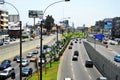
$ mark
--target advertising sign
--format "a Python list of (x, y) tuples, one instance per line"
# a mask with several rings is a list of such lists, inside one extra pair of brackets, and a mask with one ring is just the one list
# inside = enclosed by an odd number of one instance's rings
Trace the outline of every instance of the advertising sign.
[(0, 0), (0, 4), (4, 4), (6, 2), (4, 0)]
[(43, 15), (43, 11), (33, 10), (29, 10), (29, 15), (28, 13), (29, 18), (41, 18), (42, 20)]
[(107, 18), (105, 19), (104, 20), (105, 24), (104, 25), (104, 29), (111, 29), (112, 27), (112, 19), (111, 18)]
[(95, 39), (102, 40), (104, 37), (104, 35), (102, 34), (95, 34), (94, 37)]

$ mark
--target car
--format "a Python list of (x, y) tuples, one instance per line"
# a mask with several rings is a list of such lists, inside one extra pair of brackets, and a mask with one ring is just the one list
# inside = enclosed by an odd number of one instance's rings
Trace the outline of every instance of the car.
[(68, 78), (63, 79), (65, 80), (72, 80), (72, 79), (68, 77)]
[(6, 40), (5, 39), (4, 44), (10, 44), (10, 40)]
[(0, 46), (4, 45), (3, 44), (3, 40), (1, 38), (0, 40)]
[(36, 49), (40, 49), (40, 45), (38, 45), (37, 44)]
[(11, 66), (11, 64), (9, 63), (5, 63), (0, 65), (0, 70), (3, 70)]
[(86, 60), (85, 63), (86, 68), (87, 67), (91, 67), (92, 69), (93, 65), (93, 61), (89, 60)]
[(9, 67), (0, 72), (0, 80), (3, 80), (11, 76), (13, 75), (11, 74), (16, 72), (15, 71), (13, 67)]
[(95, 80), (107, 80), (107, 78), (105, 77), (100, 77)]
[(116, 55), (115, 54), (114, 61), (119, 62), (120, 62), (120, 54)]
[(30, 40), (31, 41), (33, 41), (35, 39), (31, 37)]
[(28, 52), (26, 56), (27, 58), (31, 58), (33, 56), (33, 52)]
[(2, 61), (0, 66), (0, 70), (3, 70), (11, 66), (11, 61), (9, 60), (6, 60)]
[(74, 55), (79, 56), (79, 52), (76, 50), (75, 52), (74, 50)]
[(73, 45), (73, 42), (71, 42), (70, 45)]
[(78, 61), (78, 56), (74, 55), (72, 59), (72, 61)]
[(30, 62), (35, 62), (37, 60), (37, 56), (33, 56), (30, 58)]
[(33, 69), (28, 67), (26, 67), (22, 69), (22, 76), (27, 76), (32, 75)]
[(107, 41), (103, 41), (103, 44), (108, 44), (108, 42)]
[(72, 49), (72, 46), (69, 46), (69, 49)]
[(24, 67), (28, 65), (29, 65), (29, 60), (27, 59), (22, 59), (22, 66)]
[(47, 45), (43, 45), (43, 49), (46, 49), (50, 46)]
[(22, 39), (22, 42), (26, 42), (26, 40), (24, 39)]
[(38, 50), (34, 50), (33, 53), (34, 54), (38, 54), (40, 52)]
[(74, 42), (77, 43), (77, 41)]
[(11, 63), (11, 60), (6, 59), (2, 61), (1, 64), (7, 63)]
[(20, 55), (19, 57), (18, 55), (14, 57), (13, 60), (14, 61), (18, 61), (16, 60), (20, 59)]

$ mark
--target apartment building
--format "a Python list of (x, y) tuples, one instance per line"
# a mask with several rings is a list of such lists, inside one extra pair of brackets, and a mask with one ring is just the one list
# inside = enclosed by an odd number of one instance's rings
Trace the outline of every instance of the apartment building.
[(0, 9), (0, 35), (3, 35), (7, 34), (8, 28), (8, 11)]

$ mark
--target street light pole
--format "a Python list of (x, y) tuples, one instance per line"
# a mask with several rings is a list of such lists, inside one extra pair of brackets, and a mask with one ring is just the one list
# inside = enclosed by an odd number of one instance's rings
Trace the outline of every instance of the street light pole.
[(42, 80), (42, 55), (43, 57), (42, 52), (42, 31), (43, 23), (44, 15), (47, 9), (51, 6), (57, 3), (63, 2), (63, 1), (67, 2), (71, 0), (62, 0), (60, 1), (59, 1), (52, 3), (46, 7), (44, 11), (43, 10), (43, 15), (42, 20), (40, 25), (41, 29), (41, 40), (40, 38), (41, 42), (40, 40), (41, 45), (39, 46), (41, 46), (40, 49), (40, 54), (41, 52), (40, 57), (40, 80)]
[(18, 14), (18, 17), (20, 29), (20, 35), (19, 33), (20, 37), (20, 80), (22, 80), (22, 65), (21, 67), (22, 63), (21, 61), (22, 59), (22, 21), (20, 21), (20, 15), (18, 9), (12, 4), (8, 2), (5, 2), (4, 0), (3, 5), (5, 3), (11, 5), (13, 7), (14, 7)]

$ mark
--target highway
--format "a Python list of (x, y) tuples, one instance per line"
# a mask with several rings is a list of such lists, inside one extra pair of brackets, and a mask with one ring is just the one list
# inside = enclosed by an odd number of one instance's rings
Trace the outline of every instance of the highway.
[[(63, 55), (63, 57), (61, 59), (60, 69), (59, 72), (59, 76), (58, 80), (64, 80), (64, 78), (69, 77), (73, 79), (74, 80), (94, 80), (99, 77), (102, 76), (95, 67), (95, 66), (92, 68), (86, 68), (85, 65), (85, 60), (89, 60), (89, 58), (83, 45), (83, 43), (81, 43), (80, 45), (79, 40), (76, 44), (75, 41), (72, 41), (73, 43), (72, 49), (69, 49), (67, 48)], [(75, 50), (78, 50), (79, 52), (78, 61), (72, 61), (72, 57)]]

